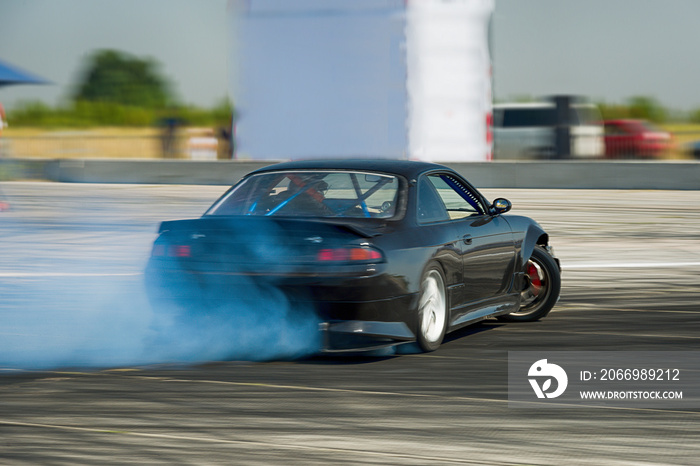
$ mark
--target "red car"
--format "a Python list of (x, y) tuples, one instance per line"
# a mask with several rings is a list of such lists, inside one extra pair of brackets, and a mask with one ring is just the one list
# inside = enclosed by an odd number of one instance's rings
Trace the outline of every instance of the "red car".
[(621, 119), (604, 121), (605, 133), (605, 153), (607, 158), (645, 157), (649, 158), (662, 156), (672, 145), (672, 139), (670, 133), (655, 127), (645, 120)]

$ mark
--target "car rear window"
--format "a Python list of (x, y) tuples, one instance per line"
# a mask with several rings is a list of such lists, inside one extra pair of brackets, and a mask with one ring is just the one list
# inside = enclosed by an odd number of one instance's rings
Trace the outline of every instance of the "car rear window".
[[(524, 108), (498, 108), (494, 110), (496, 116), (494, 121), (504, 128), (545, 127), (552, 127), (557, 125), (557, 116), (555, 107), (536, 107), (532, 108), (526, 107)], [(575, 105), (571, 108), (570, 119), (572, 124), (577, 125), (597, 125), (597, 121), (601, 119), (600, 115), (596, 108), (589, 105)]]
[(395, 216), (400, 184), (398, 178), (391, 175), (365, 172), (345, 171), (301, 171), (263, 173), (247, 177), (213, 205), (205, 215), (244, 215), (300, 217), (375, 218), (390, 218)]
[(513, 108), (509, 109), (503, 109), (502, 124), (503, 128), (554, 126), (556, 123), (556, 113), (554, 108)]

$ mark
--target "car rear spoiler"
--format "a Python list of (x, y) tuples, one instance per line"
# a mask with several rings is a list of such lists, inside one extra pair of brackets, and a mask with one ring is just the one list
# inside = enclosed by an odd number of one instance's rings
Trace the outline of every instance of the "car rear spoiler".
[(312, 219), (304, 220), (250, 216), (205, 216), (196, 219), (174, 220), (161, 222), (158, 230), (158, 234), (168, 231), (209, 230), (215, 230), (244, 227), (254, 229), (265, 223), (271, 222), (284, 228), (316, 224), (321, 228), (325, 226), (344, 230), (363, 238), (372, 238), (382, 235), (387, 226), (385, 222), (377, 223), (372, 222), (365, 226), (352, 222), (348, 223), (348, 219)]

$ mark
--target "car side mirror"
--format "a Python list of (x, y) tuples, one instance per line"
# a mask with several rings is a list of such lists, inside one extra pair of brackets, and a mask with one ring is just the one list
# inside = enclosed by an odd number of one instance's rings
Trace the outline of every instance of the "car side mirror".
[(493, 203), (491, 207), (492, 211), (496, 214), (502, 214), (510, 211), (512, 207), (512, 203), (508, 200), (504, 198), (497, 198)]

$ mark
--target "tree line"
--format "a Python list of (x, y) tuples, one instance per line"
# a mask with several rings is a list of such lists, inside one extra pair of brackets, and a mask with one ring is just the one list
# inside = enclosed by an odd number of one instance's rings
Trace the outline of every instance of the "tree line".
[[(172, 85), (160, 72), (158, 63), (151, 59), (141, 59), (116, 50), (99, 50), (87, 58), (85, 72), (65, 104), (53, 107), (38, 101), (22, 102), (8, 114), (8, 118), (14, 126), (40, 127), (151, 126), (167, 119), (176, 119), (187, 124), (199, 126), (219, 126), (229, 124), (235, 109), (226, 97), (212, 108), (201, 108), (179, 102)], [(700, 108), (688, 113), (682, 113), (670, 111), (653, 98), (645, 96), (634, 96), (621, 104), (601, 102), (597, 103), (603, 119), (614, 119), (631, 118), (648, 120), (656, 123), (681, 122), (700, 123)]]
[(231, 102), (225, 97), (216, 105), (211, 108), (204, 108), (184, 104), (176, 97), (172, 84), (160, 73), (159, 65), (155, 60), (138, 58), (117, 50), (98, 50), (86, 59), (85, 71), (75, 87), (63, 104), (50, 106), (38, 100), (21, 102), (7, 114), (14, 127), (75, 127), (120, 126), (140, 127), (155, 125), (164, 120), (174, 118), (186, 124), (198, 126), (208, 126), (229, 124), (234, 111)]
[(615, 119), (643, 119), (660, 124), (672, 122), (681, 122), (700, 123), (700, 109), (689, 114), (685, 114), (671, 111), (663, 106), (655, 99), (651, 97), (641, 96), (635, 96), (630, 98), (624, 104), (611, 104), (603, 102), (597, 104), (602, 116), (604, 120)]

